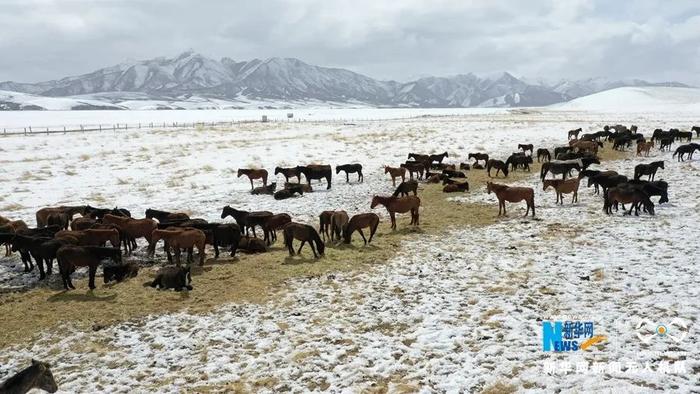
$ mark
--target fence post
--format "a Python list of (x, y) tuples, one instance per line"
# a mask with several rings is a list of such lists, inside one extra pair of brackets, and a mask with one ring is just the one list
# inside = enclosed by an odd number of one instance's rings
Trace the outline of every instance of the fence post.
[(32, 128), (30, 125), (29, 130), (29, 132), (32, 133)]
[(129, 123), (125, 124), (125, 130), (128, 130), (128, 124)]
[(27, 129), (25, 126), (24, 131), (24, 135), (27, 135)]
[(141, 123), (138, 124), (138, 129), (141, 129)]
[(99, 130), (101, 133), (102, 130), (101, 123), (99, 126)]
[(46, 130), (47, 136), (49, 133), (49, 129), (47, 126)]

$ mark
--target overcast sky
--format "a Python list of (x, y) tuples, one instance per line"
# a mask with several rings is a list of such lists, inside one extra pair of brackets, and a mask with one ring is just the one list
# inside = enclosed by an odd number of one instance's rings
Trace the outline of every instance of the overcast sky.
[(675, 80), (700, 85), (700, 0), (675, 0), (601, 1), (577, 0), (520, 1), (418, 0), (286, 0), (0, 0), (0, 57), (0, 80), (33, 82), (89, 72), (124, 61), (176, 55), (190, 48), (205, 55), (217, 58), (226, 56), (238, 60), (277, 56), (298, 58), (312, 64), (347, 68), (376, 78), (404, 80), (425, 75), (448, 75), (470, 72), (482, 74), (506, 70), (518, 76), (553, 79), (598, 76), (614, 78), (641, 78), (654, 81)]

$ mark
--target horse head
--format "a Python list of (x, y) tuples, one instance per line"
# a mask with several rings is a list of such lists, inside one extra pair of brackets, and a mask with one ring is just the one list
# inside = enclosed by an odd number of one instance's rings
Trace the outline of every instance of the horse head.
[(56, 382), (50, 369), (50, 365), (47, 363), (32, 359), (32, 367), (36, 369), (38, 376), (34, 381), (37, 388), (44, 390), (50, 393), (54, 393), (58, 390), (58, 386)]
[(379, 206), (380, 200), (379, 202), (379, 197), (375, 195), (376, 196), (373, 196), (371, 203), (371, 209), (374, 209), (378, 204)]

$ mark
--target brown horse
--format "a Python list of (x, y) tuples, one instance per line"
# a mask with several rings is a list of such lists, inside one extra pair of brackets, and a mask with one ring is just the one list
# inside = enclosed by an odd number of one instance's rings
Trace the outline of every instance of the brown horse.
[(397, 168), (386, 166), (385, 165), (384, 169), (385, 174), (389, 173), (392, 179), (392, 186), (396, 186), (395, 182), (397, 177), (400, 177), (403, 183), (405, 180), (406, 168), (402, 167)]
[(554, 187), (556, 194), (556, 203), (560, 203), (563, 204), (563, 194), (573, 194), (572, 199), (572, 203), (578, 202), (578, 191), (580, 182), (580, 178), (571, 178), (567, 180), (553, 179), (545, 179), (543, 182), (543, 191), (547, 191), (548, 187)]
[(109, 258), (113, 260), (115, 264), (121, 264), (121, 251), (117, 248), (112, 248), (89, 246), (80, 246), (66, 245), (59, 248), (56, 254), (64, 286), (66, 290), (71, 289), (75, 289), (70, 278), (71, 273), (75, 271), (76, 267), (80, 267), (85, 266), (89, 267), (89, 289), (95, 289), (95, 275), (97, 267), (102, 260)]
[[(7, 219), (0, 216), (0, 233), (7, 233), (14, 234), (26, 231), (28, 227), (25, 222), (21, 220), (17, 220), (13, 221)], [(11, 248), (9, 243), (5, 243), (6, 251), (5, 255), (6, 257), (11, 255)]]
[(174, 252), (176, 260), (176, 265), (180, 265), (181, 261), (180, 257), (182, 249), (188, 249), (188, 262), (192, 261), (192, 248), (196, 247), (198, 251), (200, 259), (199, 266), (204, 265), (205, 255), (205, 248), (206, 236), (204, 232), (198, 229), (190, 227), (176, 228), (171, 228), (163, 230), (159, 229), (153, 230), (151, 237), (151, 242), (149, 248), (149, 254), (153, 254), (158, 240), (165, 240), (167, 247), (168, 261), (172, 263), (172, 257), (170, 253), (171, 248)]
[(97, 223), (97, 220), (89, 217), (79, 217), (72, 221), (70, 225), (71, 230), (76, 231), (84, 230), (90, 228), (95, 224)]
[(336, 238), (340, 240), (343, 227), (348, 223), (349, 219), (347, 212), (343, 210), (338, 210), (340, 211), (335, 211), (331, 217), (331, 225), (330, 223), (331, 231), (331, 241), (334, 241)]
[(137, 219), (106, 214), (103, 219), (103, 223), (115, 225), (121, 233), (125, 235), (122, 239), (126, 253), (131, 253), (134, 248), (132, 243), (127, 241), (131, 239), (145, 238), (150, 247), (152, 231), (156, 229), (158, 225), (154, 220), (145, 218), (143, 219)]
[(400, 184), (396, 189), (392, 196), (396, 197), (401, 196), (405, 196), (409, 195), (409, 192), (413, 192), (413, 196), (417, 196), (418, 182), (414, 180), (408, 180), (410, 181), (405, 181)]
[(35, 388), (51, 393), (55, 393), (59, 388), (50, 369), (50, 364), (32, 359), (30, 366), (12, 376), (0, 385), (0, 393), (15, 394), (24, 394)]
[(498, 216), (506, 216), (506, 209), (505, 202), (516, 202), (525, 201), (527, 205), (527, 210), (525, 216), (527, 216), (531, 208), (532, 210), (532, 216), (535, 217), (534, 191), (532, 188), (522, 187), (511, 187), (506, 185), (487, 182), (487, 191), (490, 195), (493, 191), (498, 198), (499, 204), (499, 212)]
[(253, 185), (253, 180), (258, 179), (262, 179), (264, 187), (267, 185), (268, 172), (264, 169), (238, 169), (237, 173), (237, 177), (239, 178), (244, 175), (245, 175), (249, 178), (251, 186), (251, 190), (255, 189)]
[(578, 152), (589, 152), (595, 154), (599, 153), (598, 152), (599, 146), (599, 142), (595, 141), (578, 141), (572, 145), (573, 148), (578, 150)]
[(655, 141), (651, 140), (648, 142), (638, 142), (637, 145), (637, 151), (636, 156), (641, 156), (644, 152), (644, 156), (648, 157), (651, 149), (652, 148), (654, 147), (654, 142)]
[[(60, 215), (65, 215), (67, 222), (70, 222), (75, 214), (79, 214), (84, 215), (86, 210), (86, 206), (61, 206), (59, 207), (48, 207), (39, 209), (36, 213), (36, 217), (37, 227), (42, 228), (48, 225), (48, 220), (51, 215), (55, 217), (60, 217)], [(69, 223), (65, 223), (66, 229), (68, 224)]]
[(460, 192), (464, 192), (469, 190), (469, 185), (467, 181), (463, 181), (465, 182), (457, 182), (448, 184), (443, 188), (443, 192), (446, 193)]
[(323, 237), (324, 243), (330, 236), (331, 220), (332, 216), (335, 211), (328, 210), (322, 212), (319, 216), (319, 231)]
[(57, 232), (54, 237), (57, 238), (73, 238), (77, 240), (79, 246), (103, 246), (106, 242), (110, 242), (113, 247), (118, 248), (120, 247), (120, 240), (119, 231), (115, 229), (88, 229), (79, 231), (62, 230)]
[(290, 215), (285, 213), (282, 213), (273, 215), (266, 219), (265, 223), (263, 225), (264, 237), (264, 241), (269, 245), (277, 240), (277, 231), (282, 230), (284, 226), (292, 221)]
[(293, 241), (295, 239), (300, 240), (301, 244), (296, 254), (300, 254), (301, 250), (306, 242), (308, 242), (311, 248), (315, 258), (317, 258), (324, 255), (325, 246), (318, 233), (313, 226), (293, 222), (286, 224), (283, 230), (284, 232), (284, 238), (285, 244), (288, 248), (290, 256), (294, 256)]
[(157, 219), (160, 223), (169, 222), (189, 220), (190, 218), (188, 214), (180, 212), (171, 212), (158, 210), (149, 208), (145, 210), (145, 215), (147, 219)]
[[(343, 229), (343, 237), (344, 243), (349, 244), (351, 243), (351, 236), (354, 231), (358, 231), (362, 237), (366, 246), (369, 242), (370, 243), (377, 229), (379, 222), (379, 216), (373, 213), (365, 213), (354, 215)], [(362, 230), (364, 228), (370, 228), (370, 235), (369, 240), (366, 239)]]
[(391, 228), (396, 229), (396, 222), (395, 213), (402, 213), (411, 212), (411, 225), (419, 225), (419, 216), (420, 198), (413, 196), (400, 197), (386, 196), (374, 196), (371, 203), (371, 208), (373, 209), (378, 205), (383, 205), (389, 213), (391, 220)]

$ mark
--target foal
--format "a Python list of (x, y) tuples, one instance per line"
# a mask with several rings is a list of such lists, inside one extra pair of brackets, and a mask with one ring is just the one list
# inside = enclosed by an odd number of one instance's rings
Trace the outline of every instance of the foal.
[(648, 175), (650, 181), (653, 181), (658, 168), (664, 169), (664, 161), (656, 161), (649, 164), (640, 164), (635, 166), (634, 175), (634, 179), (637, 180), (643, 175)]
[(411, 212), (411, 225), (419, 225), (419, 214), (420, 200), (417, 196), (397, 197), (374, 196), (371, 203), (371, 208), (373, 209), (380, 204), (386, 207), (391, 219), (391, 228), (396, 229), (396, 222), (395, 213), (402, 213)]
[(239, 178), (244, 175), (245, 175), (249, 178), (251, 186), (251, 190), (254, 190), (253, 181), (255, 179), (262, 179), (264, 187), (267, 185), (268, 172), (264, 169), (238, 169), (237, 176)]
[(563, 194), (568, 194), (573, 193), (572, 199), (572, 203), (578, 202), (578, 191), (580, 182), (580, 178), (571, 178), (567, 180), (553, 179), (545, 179), (543, 182), (543, 191), (547, 191), (549, 187), (554, 187), (556, 194), (556, 203), (560, 203), (563, 204)]
[(392, 179), (392, 186), (396, 186), (395, 182), (397, 177), (400, 177), (403, 183), (405, 180), (406, 168), (402, 167), (397, 168), (386, 166), (384, 167), (385, 173), (385, 174), (389, 173)]
[[(354, 215), (343, 229), (343, 235), (344, 243), (349, 244), (351, 243), (351, 236), (354, 231), (358, 231), (362, 237), (366, 246), (369, 242), (370, 243), (377, 229), (379, 222), (379, 216), (373, 213), (365, 213)], [(362, 229), (369, 227), (370, 229), (370, 235), (369, 240), (366, 239), (363, 233)]]
[(346, 183), (349, 183), (349, 173), (358, 173), (358, 182), (363, 182), (364, 178), (363, 177), (362, 168), (362, 164), (346, 164), (344, 165), (340, 165), (336, 166), (336, 174), (339, 174), (341, 170), (346, 172)]
[(506, 209), (505, 202), (516, 202), (525, 201), (527, 205), (527, 208), (525, 216), (527, 216), (531, 208), (532, 210), (532, 216), (535, 217), (534, 191), (532, 188), (522, 187), (511, 187), (506, 185), (487, 182), (487, 191), (490, 195), (493, 191), (496, 195), (499, 202), (499, 212), (498, 216), (506, 215)]
[(293, 222), (286, 224), (283, 230), (284, 232), (284, 238), (285, 244), (288, 248), (290, 256), (294, 256), (293, 241), (295, 238), (302, 242), (296, 254), (300, 254), (301, 250), (306, 242), (308, 242), (311, 248), (315, 258), (317, 258), (324, 255), (325, 246), (318, 233), (312, 226)]

